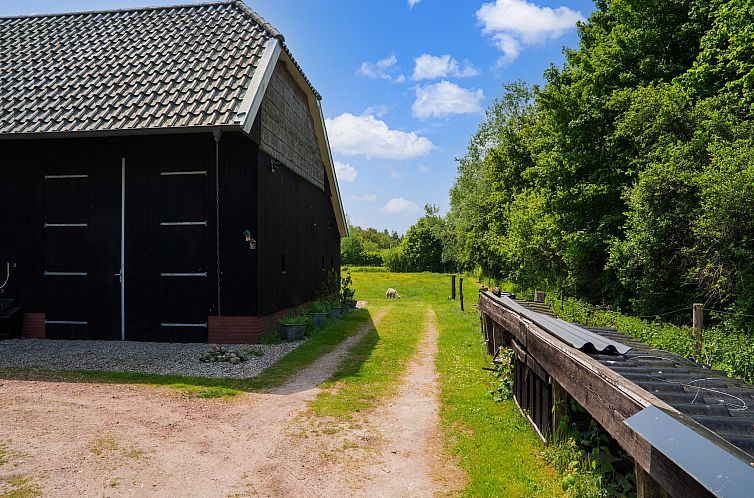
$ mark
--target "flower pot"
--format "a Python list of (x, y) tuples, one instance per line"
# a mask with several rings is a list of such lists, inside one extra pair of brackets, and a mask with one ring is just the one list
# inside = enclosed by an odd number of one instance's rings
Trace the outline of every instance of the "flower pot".
[(336, 319), (340, 318), (341, 314), (341, 308), (334, 308), (329, 311), (328, 316), (330, 318)]
[(326, 319), (328, 314), (326, 313), (307, 313), (307, 314), (311, 319), (314, 326), (319, 328), (323, 324), (325, 319)]
[(306, 324), (281, 324), (282, 330), (283, 338), (287, 340), (299, 340), (303, 339), (306, 331)]

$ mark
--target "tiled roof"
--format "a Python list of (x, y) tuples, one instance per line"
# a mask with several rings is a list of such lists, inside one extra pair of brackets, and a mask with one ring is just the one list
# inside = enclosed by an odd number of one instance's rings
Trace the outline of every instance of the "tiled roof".
[(283, 36), (239, 0), (181, 6), (35, 16), (0, 18), (0, 135), (95, 132), (114, 133), (124, 131), (235, 126), (243, 124), (245, 115), (241, 106), (268, 39)]

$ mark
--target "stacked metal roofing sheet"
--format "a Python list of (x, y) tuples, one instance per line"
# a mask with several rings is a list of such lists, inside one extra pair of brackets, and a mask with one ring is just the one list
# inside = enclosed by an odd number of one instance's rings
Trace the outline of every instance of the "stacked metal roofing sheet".
[[(710, 430), (749, 455), (754, 459), (754, 386), (739, 379), (728, 377), (725, 372), (709, 368), (676, 354), (650, 347), (636, 339), (611, 328), (580, 327), (604, 340), (622, 344), (629, 348), (622, 354), (610, 354), (604, 351), (600, 352), (590, 348), (583, 349), (589, 356), (637, 385)], [(546, 304), (518, 301), (516, 305), (521, 308), (536, 310), (539, 314), (554, 317), (552, 310)]]
[(589, 351), (627, 353), (631, 348), (620, 342), (595, 334), (584, 328), (554, 317), (549, 314), (539, 312), (506, 296), (494, 297), (501, 301), (507, 307), (562, 341), (578, 349)]
[(618, 340), (633, 347), (627, 354), (618, 356), (595, 354), (589, 356), (651, 393), (682, 413), (716, 433), (754, 458), (754, 387), (739, 379), (731, 378), (724, 372), (707, 368), (693, 361), (666, 351), (652, 348), (613, 329), (605, 328), (588, 328), (593, 332), (611, 340)]
[(238, 0), (183, 6), (23, 17), (0, 18), (0, 136), (53, 133), (102, 132), (238, 125), (245, 118), (239, 108), (259, 62), (267, 40), (273, 37), (282, 38), (277, 31)]

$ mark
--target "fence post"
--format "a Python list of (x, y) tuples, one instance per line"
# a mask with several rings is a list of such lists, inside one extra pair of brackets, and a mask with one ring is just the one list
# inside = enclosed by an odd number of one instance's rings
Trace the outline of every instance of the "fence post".
[(703, 304), (699, 303), (693, 304), (692, 321), (693, 331), (695, 342), (695, 351), (697, 360), (701, 359), (702, 340), (703, 320)]
[(464, 304), (463, 283), (463, 278), (462, 276), (459, 280), (459, 287), (460, 301), (460, 305), (461, 311), (464, 311)]
[(454, 274), (450, 276), (452, 281), (451, 290), (451, 299), (454, 300), (456, 299), (456, 275)]

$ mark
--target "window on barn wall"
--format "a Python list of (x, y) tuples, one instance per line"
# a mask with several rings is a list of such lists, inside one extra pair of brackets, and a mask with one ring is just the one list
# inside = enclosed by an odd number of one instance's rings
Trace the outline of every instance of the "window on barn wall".
[(282, 254), (281, 257), (281, 274), (285, 275), (286, 273), (286, 259), (285, 254)]

